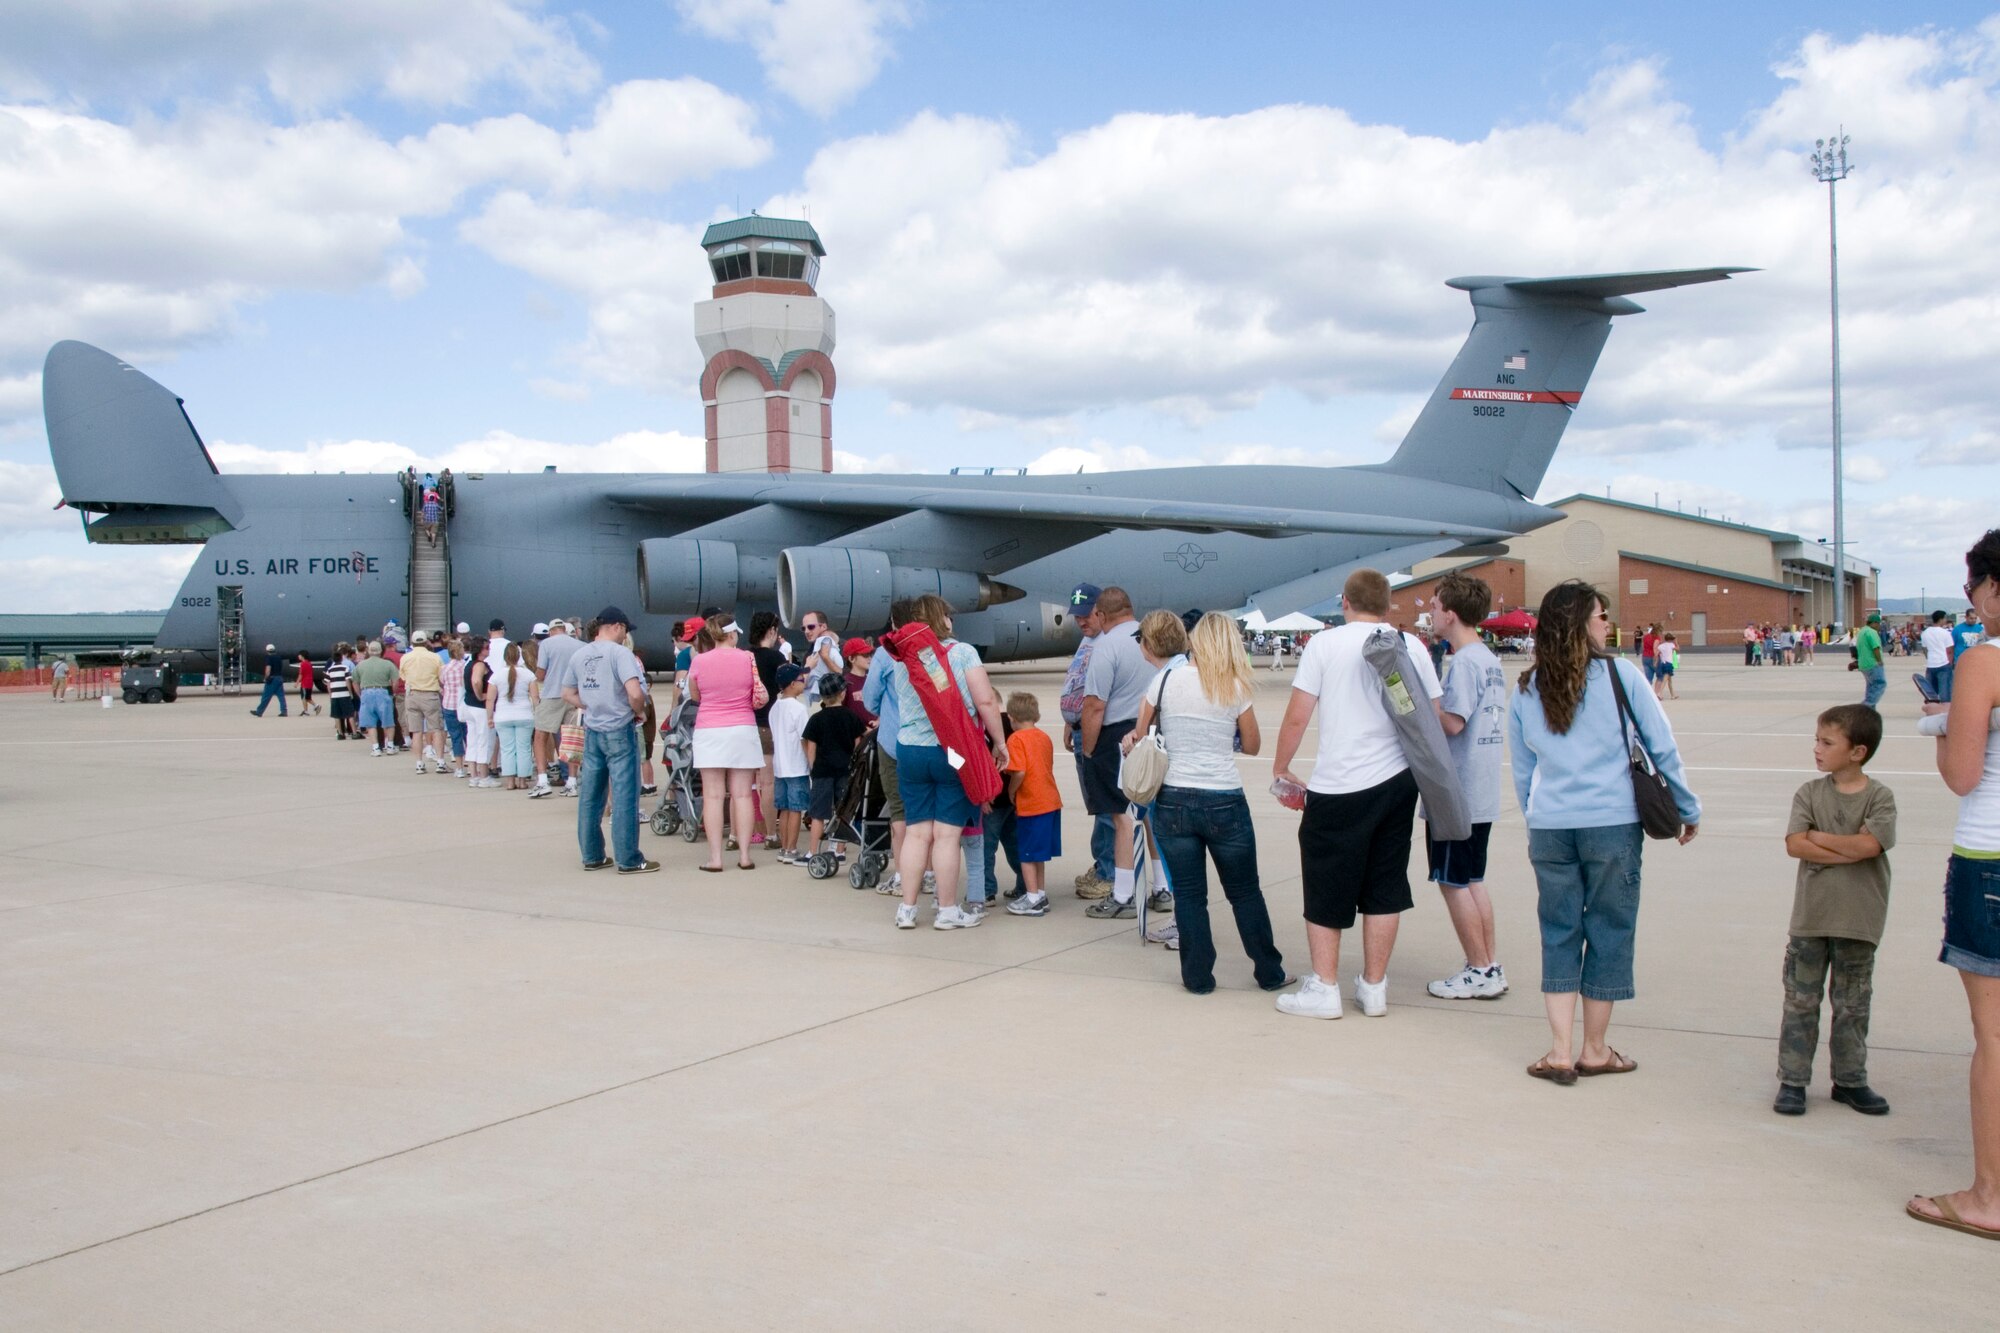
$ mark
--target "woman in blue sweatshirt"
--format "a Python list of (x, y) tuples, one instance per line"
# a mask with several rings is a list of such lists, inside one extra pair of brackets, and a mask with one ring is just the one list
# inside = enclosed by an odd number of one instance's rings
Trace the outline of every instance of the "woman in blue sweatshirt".
[[(1514, 782), (1529, 830), (1529, 854), (1537, 879), (1544, 1001), (1552, 1036), (1551, 1050), (1527, 1069), (1532, 1076), (1568, 1085), (1581, 1076), (1630, 1072), (1637, 1065), (1608, 1046), (1607, 1037), (1613, 1002), (1633, 998), (1633, 958), (1643, 839), (1629, 774), (1629, 749), (1608, 672), (1618, 670), (1640, 738), (1670, 787), (1683, 823), (1682, 844), (1696, 837), (1701, 805), (1684, 781), (1681, 762), (1668, 720), (1635, 666), (1607, 653), (1608, 605), (1594, 586), (1571, 580), (1552, 589), (1542, 601), (1532, 666), (1523, 674), (1510, 708), (1509, 735)], [(1577, 992), (1585, 1015), (1582, 1052), (1571, 1055)]]

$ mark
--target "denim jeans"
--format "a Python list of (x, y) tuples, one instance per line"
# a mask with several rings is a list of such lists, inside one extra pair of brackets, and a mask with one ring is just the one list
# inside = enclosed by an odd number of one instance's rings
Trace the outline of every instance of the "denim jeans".
[(1285, 974), (1259, 878), (1254, 829), (1244, 792), (1162, 787), (1152, 811), (1150, 827), (1173, 888), (1183, 986), (1200, 994), (1213, 989), (1216, 952), (1208, 911), (1207, 860), (1212, 859), (1258, 985), (1268, 990), (1283, 985)]
[(961, 849), (963, 860), (963, 877), (962, 900), (967, 903), (987, 901), (993, 896), (989, 888), (988, 847), (983, 829), (964, 833), (961, 838)]
[(1950, 702), (1952, 697), (1952, 688), (1955, 665), (1949, 664), (1942, 667), (1927, 667), (1926, 672), (1927, 680), (1940, 702)]
[(1643, 839), (1639, 823), (1590, 828), (1529, 830), (1529, 852), (1537, 883), (1542, 956), (1542, 987), (1544, 993), (1581, 992), (1586, 999), (1614, 1001), (1633, 999), (1633, 965), (1636, 919), (1639, 904)]
[(1113, 879), (1115, 868), (1115, 822), (1112, 816), (1096, 816), (1090, 840), (1090, 849), (1093, 869), (1101, 880), (1109, 882)]
[(282, 675), (272, 675), (265, 679), (259, 704), (254, 711), (260, 717), (275, 698), (282, 716), (288, 715), (287, 703)]
[(643, 859), (638, 848), (638, 770), (639, 746), (636, 726), (627, 725), (610, 731), (586, 730), (580, 780), (577, 825), (580, 850), (586, 864), (604, 860), (605, 848), (602, 824), (608, 794), (611, 809), (612, 842), (618, 866), (628, 868), (639, 866)]
[(1870, 707), (1877, 707), (1886, 690), (1886, 668), (1879, 664), (1861, 672), (1866, 682), (1866, 688), (1863, 703)]
[(1013, 873), (1016, 889), (1023, 887), (1015, 829), (1016, 813), (1011, 805), (984, 815), (987, 854), (984, 877), (985, 898), (990, 901), (998, 898), (997, 867), (1001, 856), (995, 854), (996, 843)]
[(466, 728), (457, 710), (445, 709), (443, 713), (450, 749), (454, 758), (463, 759), (465, 752)]

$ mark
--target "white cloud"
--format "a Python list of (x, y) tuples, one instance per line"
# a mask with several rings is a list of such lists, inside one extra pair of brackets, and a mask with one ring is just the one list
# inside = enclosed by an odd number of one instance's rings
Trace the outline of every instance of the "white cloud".
[(771, 85), (796, 103), (824, 116), (839, 107), (872, 82), (892, 53), (887, 31), (911, 22), (911, 6), (903, 0), (676, 0), (679, 11), (699, 31), (719, 39), (746, 43), (754, 50)]
[[(400, 300), (416, 296), (427, 282), (406, 224), (450, 213), (472, 191), (496, 182), (519, 182), (538, 190), (609, 195), (665, 189), (690, 177), (767, 156), (748, 105), (697, 79), (627, 83), (605, 93), (588, 122), (564, 134), (520, 114), (445, 125), (392, 142), (351, 119), (325, 119), (278, 127), (236, 112), (197, 108), (179, 119), (121, 124), (84, 114), (31, 105), (0, 106), (0, 308), (0, 423), (27, 413), (31, 371), (51, 343), (68, 336), (103, 344), (130, 358), (154, 357), (225, 330), (241, 308), (275, 290), (351, 291), (379, 284)], [(597, 293), (615, 307), (616, 293)]]
[(187, 545), (137, 551), (128, 547), (85, 547), (75, 556), (10, 555), (0, 579), (0, 598), (10, 610), (47, 614), (117, 610), (161, 610), (168, 606), (201, 550)]
[(224, 100), (236, 88), (261, 88), (286, 106), (311, 110), (334, 104), (351, 93), (379, 91), (404, 102), (461, 105), (492, 86), (515, 90), (547, 103), (588, 91), (599, 80), (596, 63), (580, 49), (565, 19), (543, 16), (536, 0), (179, 0), (57, 0), (9, 17), (6, 43), (0, 45), (0, 94), (41, 98), (55, 91), (117, 97), (186, 96), (198, 88)]
[(47, 463), (25, 463), (0, 459), (0, 532), (15, 534), (34, 529), (75, 529), (81, 526), (75, 512), (54, 508), (62, 497), (52, 467)]

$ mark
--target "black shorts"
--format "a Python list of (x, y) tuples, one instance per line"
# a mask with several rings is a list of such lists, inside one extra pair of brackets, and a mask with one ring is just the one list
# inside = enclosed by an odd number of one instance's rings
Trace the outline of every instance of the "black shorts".
[(831, 820), (838, 797), (848, 782), (849, 774), (843, 773), (835, 775), (811, 777), (808, 819), (822, 821)]
[(1463, 889), (1486, 878), (1489, 837), (1492, 825), (1488, 823), (1475, 823), (1468, 839), (1451, 842), (1440, 842), (1429, 837), (1427, 824), (1427, 854), (1430, 880), (1447, 888)]
[(1316, 926), (1344, 930), (1353, 926), (1356, 915), (1387, 915), (1409, 910), (1413, 905), (1408, 869), (1418, 788), (1413, 776), (1407, 769), (1377, 786), (1352, 793), (1328, 794), (1308, 792), (1299, 832), (1305, 920)]
[(1122, 760), (1121, 741), (1137, 725), (1134, 719), (1116, 723), (1106, 723), (1100, 728), (1095, 749), (1089, 757), (1077, 752), (1079, 781), (1087, 813), (1094, 815), (1121, 815), (1126, 813), (1131, 803), (1119, 787), (1118, 778)]

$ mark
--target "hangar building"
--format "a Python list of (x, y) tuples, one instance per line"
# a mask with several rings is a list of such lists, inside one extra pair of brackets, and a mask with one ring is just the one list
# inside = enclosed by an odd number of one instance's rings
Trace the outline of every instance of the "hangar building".
[[(1437, 559), (1420, 563), (1395, 590), (1392, 619), (1414, 621), (1417, 600), (1430, 597), (1438, 578), (1455, 568), (1473, 573), (1495, 587), (1496, 610), (1535, 605), (1552, 585), (1576, 577), (1600, 587), (1609, 599), (1613, 622), (1627, 629), (1649, 621), (1677, 631), (1686, 646), (1736, 645), (1743, 623), (1819, 623), (1833, 620), (1834, 558), (1830, 543), (1708, 516), (1579, 493), (1550, 503), (1568, 517), (1539, 530), (1507, 540), (1507, 555), (1470, 560)], [(1850, 622), (1877, 602), (1879, 569), (1850, 554), (1844, 562)]]

